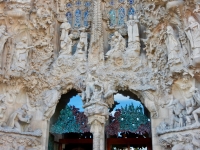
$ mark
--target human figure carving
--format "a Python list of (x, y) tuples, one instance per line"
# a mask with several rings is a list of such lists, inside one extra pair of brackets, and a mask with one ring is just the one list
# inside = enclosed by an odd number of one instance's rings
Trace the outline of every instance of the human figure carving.
[(112, 57), (110, 56), (116, 52), (123, 52), (125, 49), (126, 45), (126, 41), (125, 40), (118, 31), (116, 31), (113, 36), (112, 38), (112, 42), (115, 42), (115, 46), (114, 44), (110, 46), (113, 46), (110, 48), (113, 48), (106, 53), (106, 58)]
[(176, 99), (172, 101), (168, 106), (172, 106), (171, 116), (172, 114), (171, 121), (171, 125), (170, 123), (172, 130), (175, 126), (175, 123), (178, 123), (178, 127), (183, 127), (184, 125), (184, 117), (185, 111), (184, 113), (185, 109), (184, 106), (177, 100)]
[(85, 27), (78, 29), (81, 31), (80, 36), (80, 42), (84, 43), (84, 51), (87, 52), (88, 43), (87, 38), (87, 32), (84, 31), (86, 31)]
[(23, 37), (21, 42), (19, 42), (16, 44), (16, 48), (13, 60), (12, 70), (16, 70), (19, 71), (25, 70), (27, 69), (28, 57), (28, 53), (29, 49), (33, 47), (34, 46), (29, 46), (28, 48), (27, 39), (26, 37)]
[(93, 93), (91, 98), (91, 102), (95, 102), (96, 101), (101, 102), (103, 99), (103, 86), (99, 83), (97, 82), (99, 81), (95, 81), (94, 86), (94, 88)]
[(13, 128), (11, 129), (16, 129), (17, 131), (24, 132), (28, 132), (29, 130), (29, 125), (32, 118), (32, 116), (28, 115), (27, 110), (28, 112), (28, 107), (27, 105), (23, 105), (23, 106), (11, 114), (7, 122), (7, 126)]
[(185, 101), (186, 103), (186, 120), (189, 126), (190, 125), (192, 124), (192, 119), (194, 119), (193, 114), (192, 114), (196, 107), (195, 108), (196, 104), (193, 98), (192, 98), (190, 99), (189, 99)]
[(86, 55), (86, 51), (83, 49), (85, 49), (85, 45), (83, 41), (79, 41), (77, 45), (76, 51), (74, 55), (77, 60), (78, 61), (82, 63), (84, 63), (87, 59)]
[(86, 91), (85, 95), (86, 93), (86, 103), (89, 102), (90, 99), (93, 93), (94, 89), (95, 78), (90, 74), (89, 74), (87, 78)]
[(127, 21), (128, 33), (128, 46), (130, 46), (136, 43), (139, 43), (140, 42), (139, 35), (138, 23), (139, 23), (138, 19), (136, 15), (133, 17), (131, 14), (129, 17), (129, 21)]
[[(2, 56), (4, 48), (4, 46), (9, 36), (7, 32), (6, 31), (6, 26), (5, 25), (1, 25), (0, 28), (0, 59), (2, 62)], [(1, 69), (2, 67), (0, 62), (0, 64)]]
[(192, 59), (194, 64), (199, 63), (200, 51), (200, 25), (195, 19), (193, 16), (190, 16), (188, 19), (189, 26), (185, 29), (186, 34), (190, 42), (192, 50), (191, 59)]
[(178, 42), (175, 37), (174, 35), (174, 31), (172, 27), (171, 26), (167, 26), (167, 32), (166, 30), (167, 35), (166, 42), (165, 40), (168, 52), (168, 64), (176, 64), (181, 62), (179, 55), (179, 49), (178, 45), (179, 46)]
[(60, 95), (60, 91), (58, 91), (62, 88), (59, 86), (58, 86), (53, 89), (46, 92), (42, 98), (45, 104), (44, 113), (43, 119), (48, 119), (54, 114), (56, 106), (59, 101)]
[[(192, 112), (193, 116), (194, 116), (195, 122), (196, 125), (200, 125), (199, 119), (198, 115), (200, 114), (200, 107), (198, 108)], [(195, 89), (195, 91), (193, 95), (194, 100), (196, 101), (198, 106), (200, 106), (200, 91), (197, 89)]]
[(66, 18), (63, 23), (62, 23), (60, 27), (61, 31), (61, 35), (60, 40), (61, 41), (60, 45), (61, 49), (60, 51), (60, 55), (68, 55), (72, 53), (72, 40), (73, 34), (70, 34), (69, 36), (69, 32), (71, 28), (71, 25), (70, 24), (67, 20)]
[(5, 102), (5, 95), (3, 94), (4, 95), (0, 95), (0, 118), (1, 120), (4, 116), (5, 112), (7, 108), (4, 102)]

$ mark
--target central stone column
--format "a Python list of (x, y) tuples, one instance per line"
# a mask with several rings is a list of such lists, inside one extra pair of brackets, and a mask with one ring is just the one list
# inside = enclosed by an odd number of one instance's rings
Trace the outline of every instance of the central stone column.
[(87, 104), (84, 106), (85, 110), (85, 114), (88, 118), (88, 124), (90, 124), (90, 132), (93, 133), (93, 150), (105, 150), (105, 125), (106, 121), (108, 118), (109, 113), (108, 109), (108, 105), (105, 103), (101, 102), (97, 102), (95, 103), (91, 103)]

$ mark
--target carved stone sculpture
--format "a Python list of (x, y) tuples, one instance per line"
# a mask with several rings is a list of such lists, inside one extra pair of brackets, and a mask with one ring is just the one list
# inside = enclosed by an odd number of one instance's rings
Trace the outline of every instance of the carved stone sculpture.
[(69, 32), (71, 28), (71, 25), (70, 24), (67, 20), (66, 18), (63, 23), (62, 23), (60, 27), (61, 31), (60, 42), (60, 48), (61, 48), (60, 52), (60, 56), (66, 55), (70, 55), (72, 52), (72, 40), (73, 34), (70, 34), (69, 36)]
[(187, 124), (191, 125), (192, 123), (192, 119), (194, 119), (193, 114), (192, 114), (196, 107), (195, 108), (196, 104), (193, 98), (192, 98), (190, 99), (189, 99), (185, 101), (186, 103), (186, 118)]
[(184, 107), (179, 101), (175, 99), (176, 100), (174, 100), (167, 106), (172, 106), (172, 110), (171, 115), (172, 115), (171, 118), (171, 122), (170, 124), (171, 128), (179, 127), (183, 127), (184, 125), (184, 113), (185, 115), (184, 111)]
[(88, 74), (87, 81), (86, 79), (87, 82), (85, 94), (86, 94), (86, 103), (89, 102), (90, 98), (91, 98), (94, 91), (94, 87), (95, 79), (91, 74)]
[(132, 47), (134, 44), (138, 44), (139, 48), (140, 46), (139, 31), (138, 25), (139, 21), (136, 15), (135, 14), (134, 19), (132, 15), (129, 16), (129, 21), (127, 21), (127, 24), (126, 22), (128, 29), (128, 47)]
[(107, 52), (106, 55), (107, 59), (109, 57), (111, 57), (111, 55), (112, 55), (116, 52), (120, 51), (124, 51), (125, 49), (125, 40), (124, 39), (119, 32), (116, 31), (113, 36), (112, 39), (111, 43), (112, 41), (111, 47), (112, 49)]
[(198, 108), (193, 111), (192, 113), (195, 120), (196, 125), (200, 125), (199, 118), (199, 116), (198, 116), (200, 113), (200, 93), (198, 89), (197, 90), (196, 88), (193, 96), (195, 101), (196, 101)]
[[(6, 31), (6, 26), (5, 25), (1, 25), (0, 28), (0, 60), (2, 61), (4, 46), (9, 36), (7, 32)], [(1, 61), (0, 66), (0, 68), (2, 68), (1, 64), (3, 63)]]
[(125, 50), (126, 43), (125, 40), (118, 31), (116, 31), (113, 36), (111, 40), (111, 46), (112, 50), (111, 48), (106, 54), (105, 57), (109, 60), (110, 60), (112, 64), (117, 65), (122, 65), (123, 63), (123, 57), (122, 55)]
[(29, 49), (33, 47), (34, 46), (28, 46), (27, 39), (26, 37), (23, 37), (21, 42), (18, 42), (16, 45), (16, 49), (14, 54), (12, 68), (11, 68), (12, 70), (21, 71), (26, 70), (28, 66), (28, 55)]
[(58, 86), (53, 89), (48, 91), (44, 94), (42, 98), (45, 104), (44, 110), (44, 114), (43, 119), (50, 119), (50, 117), (54, 114), (56, 106), (56, 104), (60, 101), (58, 101), (61, 95), (60, 96), (60, 91), (59, 91), (61, 87), (59, 86)]
[(99, 83), (96, 81), (94, 84), (94, 89), (90, 102), (99, 102), (103, 101), (103, 86)]
[(85, 33), (86, 28), (85, 27), (78, 29), (81, 31), (80, 36), (80, 42), (83, 43), (84, 43), (84, 50), (87, 54), (88, 42), (88, 35), (86, 31)]
[(179, 53), (180, 53), (179, 46), (177, 39), (175, 37), (173, 28), (171, 26), (167, 26), (167, 29), (166, 34), (167, 32), (166, 44), (168, 52), (168, 64), (170, 65), (170, 69), (173, 71), (171, 72), (176, 71), (174, 72), (179, 71), (180, 67), (181, 66), (176, 67), (178, 66), (176, 65), (180, 65), (181, 61)]
[(20, 132), (28, 132), (30, 130), (29, 125), (32, 118), (32, 116), (27, 114), (28, 109), (27, 105), (23, 105), (22, 107), (12, 113), (9, 118), (7, 122), (7, 126)]
[[(82, 92), (83, 107), (93, 134), (93, 145), (95, 150), (105, 150), (104, 129), (108, 117), (109, 110), (114, 102), (113, 94), (117, 92), (137, 98), (148, 109), (152, 127), (153, 150), (170, 149), (188, 149), (199, 150), (200, 112), (200, 95), (199, 91), (200, 87), (200, 28), (199, 24), (200, 18), (199, 0), (102, 0), (0, 0), (0, 82), (0, 150), (17, 150), (21, 149), (30, 150), (46, 150), (48, 143), (48, 127), (54, 118), (50, 119), (54, 112), (58, 113), (56, 107), (61, 95), (76, 92)], [(30, 132), (29, 125), (35, 129), (42, 129), (43, 134), (37, 131)], [(29, 111), (21, 106), (27, 103)], [(162, 143), (156, 143), (160, 137)], [(159, 123), (158, 130), (154, 130)], [(170, 104), (168, 100), (174, 99)], [(42, 141), (39, 145), (37, 140)], [(7, 126), (5, 121), (9, 120)], [(33, 115), (32, 120), (29, 114)], [(31, 49), (31, 45), (35, 48)]]
[(1, 120), (4, 116), (5, 112), (7, 108), (5, 104), (5, 95), (0, 95), (0, 118)]
[(199, 61), (200, 55), (200, 25), (193, 16), (190, 16), (188, 19), (189, 26), (185, 29), (186, 34), (188, 38), (190, 41), (191, 46), (192, 50), (191, 58), (193, 63), (192, 65), (196, 66), (197, 65), (200, 63)]

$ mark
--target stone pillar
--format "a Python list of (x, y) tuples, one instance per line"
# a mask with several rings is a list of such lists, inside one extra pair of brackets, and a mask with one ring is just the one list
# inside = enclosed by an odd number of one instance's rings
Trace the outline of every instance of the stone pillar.
[(105, 150), (105, 125), (106, 121), (108, 118), (109, 113), (108, 109), (108, 105), (104, 103), (100, 102), (98, 102), (91, 104), (91, 102), (88, 106), (87, 104), (83, 107), (85, 107), (85, 114), (88, 118), (88, 123), (90, 126), (90, 132), (93, 133), (93, 150)]

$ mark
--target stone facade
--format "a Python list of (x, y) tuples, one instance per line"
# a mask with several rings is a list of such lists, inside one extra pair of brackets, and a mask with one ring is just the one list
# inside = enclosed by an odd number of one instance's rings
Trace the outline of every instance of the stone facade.
[(127, 90), (137, 95), (151, 113), (153, 150), (175, 149), (200, 150), (200, 124), (199, 120), (200, 106), (200, 2), (196, 0), (123, 0), (31, 0), (0, 0), (0, 101), (0, 150), (47, 150), (50, 118), (54, 114), (56, 106), (62, 94), (67, 94), (72, 88), (81, 93), (86, 115), (91, 126), (91, 131), (94, 136), (94, 150), (104, 150), (104, 126), (108, 116), (108, 109), (114, 103), (113, 94), (120, 90)]

